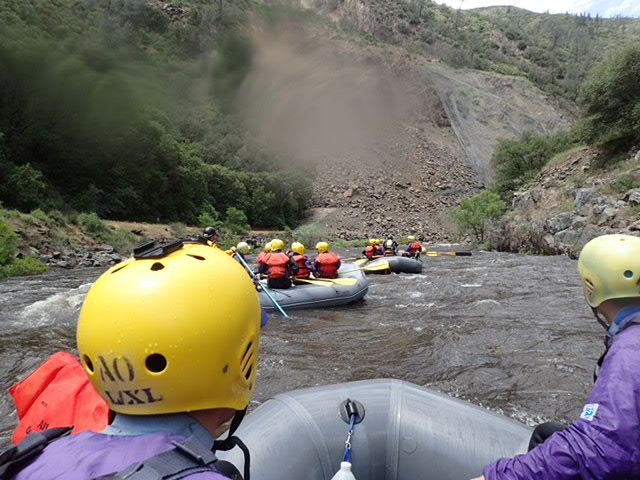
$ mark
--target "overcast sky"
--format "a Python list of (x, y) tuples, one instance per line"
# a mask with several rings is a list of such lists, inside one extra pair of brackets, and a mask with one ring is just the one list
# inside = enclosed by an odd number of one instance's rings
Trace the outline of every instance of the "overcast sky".
[(502, 5), (510, 5), (536, 12), (563, 13), (567, 12), (572, 13), (589, 13), (593, 15), (599, 14), (600, 16), (609, 17), (618, 15), (632, 17), (640, 17), (640, 0), (501, 0), (435, 0), (439, 3), (446, 4), (456, 9), (462, 7), (463, 9)]

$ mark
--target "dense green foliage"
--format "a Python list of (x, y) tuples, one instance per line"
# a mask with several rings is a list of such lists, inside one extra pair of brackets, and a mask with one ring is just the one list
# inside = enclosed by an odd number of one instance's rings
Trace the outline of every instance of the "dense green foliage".
[(602, 63), (595, 68), (592, 75), (584, 84), (581, 91), (580, 100), (585, 107), (586, 112), (580, 128), (583, 138), (588, 142), (607, 141), (627, 137), (640, 138), (640, 42), (632, 46), (622, 49), (608, 61)]
[[(456, 10), (431, 0), (366, 0), (370, 21), (363, 20), (365, 13), (360, 10), (355, 15), (355, 10), (346, 22), (349, 27), (365, 31), (373, 39), (396, 43), (408, 43), (415, 49), (441, 59), (451, 65), (525, 76), (546, 90), (574, 99), (582, 82), (589, 73), (595, 59), (605, 58), (612, 51), (622, 46), (632, 44), (640, 39), (640, 19), (620, 18), (605, 19), (586, 15), (558, 14), (538, 14), (514, 7), (496, 7), (468, 10)], [(331, 0), (314, 0), (328, 7), (339, 3)]]
[(20, 258), (16, 258), (18, 236), (11, 228), (0, 213), (0, 278), (11, 276), (36, 274), (47, 271), (48, 266), (36, 258), (29, 256)]
[(200, 215), (234, 208), (242, 211), (250, 224), (258, 226), (282, 226), (296, 224), (311, 190), (304, 176), (278, 170), (278, 160), (270, 157), (263, 146), (256, 145), (230, 113), (236, 90), (249, 69), (253, 47), (241, 28), (250, 5), (250, 0), (182, 1), (178, 9), (142, 0), (61, 0), (53, 3), (30, 0), (5, 0), (0, 5), (0, 199), (6, 206), (26, 211), (36, 208), (93, 212), (104, 218), (155, 221), (197, 222)]
[(453, 211), (453, 216), (458, 225), (459, 231), (463, 233), (471, 232), (479, 242), (484, 242), (484, 237), (489, 221), (496, 218), (502, 214), (506, 207), (505, 203), (496, 192), (489, 190), (484, 190), (473, 196), (465, 199), (461, 202), (460, 206)]
[(575, 142), (570, 134), (561, 134), (550, 136), (538, 136), (526, 132), (520, 139), (508, 139), (499, 142), (492, 157), (492, 164), (495, 170), (495, 184), (498, 191), (503, 193), (515, 190), (530, 182), (554, 155), (570, 148)]

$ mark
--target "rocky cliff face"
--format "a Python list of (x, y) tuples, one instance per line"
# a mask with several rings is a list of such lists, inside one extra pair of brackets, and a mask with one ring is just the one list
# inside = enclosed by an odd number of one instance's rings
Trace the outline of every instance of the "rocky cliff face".
[(525, 189), (515, 193), (511, 213), (493, 225), (488, 237), (492, 247), (502, 251), (554, 254), (566, 254), (575, 257), (586, 243), (596, 236), (613, 233), (640, 235), (640, 180), (640, 152), (621, 163), (607, 170), (598, 169), (595, 165), (598, 155), (597, 149), (592, 147), (576, 150), (544, 168), (534, 182)]
[[(317, 80), (319, 69), (337, 70), (336, 65), (365, 66), (358, 76), (359, 90), (366, 91), (374, 79), (393, 77), (392, 85), (402, 88), (403, 115), (392, 119), (393, 128), (378, 129), (373, 137), (361, 134), (369, 122), (355, 115), (356, 121), (344, 122), (359, 105), (353, 102), (333, 125), (332, 135), (325, 138), (321, 149), (335, 152), (321, 159), (307, 222), (319, 225), (330, 234), (346, 238), (364, 238), (374, 235), (417, 233), (428, 239), (451, 240), (455, 234), (449, 211), (464, 198), (475, 193), (492, 179), (490, 159), (498, 140), (517, 136), (526, 131), (544, 134), (566, 129), (573, 121), (574, 107), (537, 89), (525, 79), (471, 70), (456, 70), (436, 60), (412, 53), (400, 46), (365, 41), (347, 34), (306, 31), (304, 38), (320, 37), (314, 44), (323, 45), (322, 62), (310, 61), (316, 56), (305, 50), (305, 65), (294, 70), (296, 82), (304, 81), (305, 76)], [(346, 17), (362, 32), (375, 32), (379, 39), (380, 26), (391, 20), (375, 2), (356, 1), (304, 0), (303, 5), (329, 17), (337, 23)], [(308, 119), (290, 123), (291, 115), (282, 115), (294, 107), (283, 101), (275, 110), (286, 122), (274, 121), (272, 116), (259, 123), (281, 124), (289, 121), (288, 136), (305, 139), (307, 131), (295, 134)], [(359, 127), (354, 129), (364, 141), (350, 143), (348, 151), (334, 149), (335, 143), (344, 143), (342, 132), (351, 130), (356, 122)], [(309, 93), (318, 94), (317, 89), (308, 90), (293, 104), (298, 108), (309, 101)], [(396, 109), (392, 103), (388, 111), (377, 109), (375, 113), (383, 119), (390, 117)], [(360, 92), (345, 97), (344, 103), (358, 97), (369, 98)], [(311, 136), (317, 141), (323, 128), (314, 128)], [(299, 158), (308, 155), (310, 149), (297, 148)], [(328, 50), (333, 58), (332, 67), (328, 69), (326, 59)], [(286, 90), (288, 95), (298, 90), (295, 86)], [(350, 80), (341, 77), (340, 88)], [(326, 112), (327, 101), (323, 101), (321, 111)], [(287, 65), (296, 64), (288, 57)], [(263, 62), (272, 67), (275, 61)], [(277, 136), (270, 133), (266, 137), (272, 139)]]

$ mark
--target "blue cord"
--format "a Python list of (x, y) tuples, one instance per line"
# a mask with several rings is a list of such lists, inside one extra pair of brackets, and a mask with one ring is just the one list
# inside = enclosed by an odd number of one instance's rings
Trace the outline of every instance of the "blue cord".
[(356, 416), (354, 413), (351, 417), (350, 425), (346, 442), (345, 443), (345, 452), (342, 461), (351, 463), (351, 442), (350, 442), (352, 434), (353, 434), (356, 421)]

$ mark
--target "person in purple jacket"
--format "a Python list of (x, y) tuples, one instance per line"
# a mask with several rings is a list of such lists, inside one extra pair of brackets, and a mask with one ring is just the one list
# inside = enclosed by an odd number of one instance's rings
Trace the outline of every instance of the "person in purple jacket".
[(526, 479), (549, 480), (587, 479), (592, 480), (640, 479), (640, 238), (627, 235), (605, 235), (594, 239), (585, 245), (580, 255), (578, 265), (587, 303), (591, 306), (596, 319), (607, 331), (606, 348), (596, 367), (596, 381), (579, 418), (567, 428), (547, 424), (533, 433), (532, 448), (528, 453), (511, 458), (504, 458), (484, 468), (484, 475), (473, 480), (522, 480)]
[[(113, 422), (102, 432), (86, 431), (49, 441), (43, 451), (0, 477), (13, 480), (160, 479), (221, 480), (239, 475), (231, 464), (216, 459), (215, 450), (227, 450), (238, 444), (245, 453), (245, 480), (248, 476), (248, 452), (240, 440), (232, 435), (242, 419), (254, 391), (262, 313), (256, 288), (240, 264), (220, 250), (198, 243), (175, 242), (165, 245), (151, 245), (137, 250), (134, 257), (109, 269), (92, 286), (82, 307), (77, 328), (78, 349), (81, 361), (93, 385), (115, 414)], [(226, 440), (215, 440), (216, 429), (228, 420), (233, 420)], [(51, 433), (47, 430), (29, 437)]]

